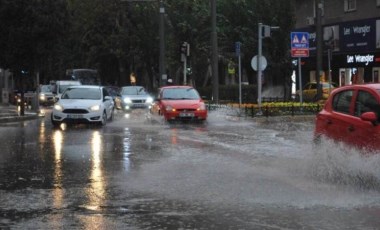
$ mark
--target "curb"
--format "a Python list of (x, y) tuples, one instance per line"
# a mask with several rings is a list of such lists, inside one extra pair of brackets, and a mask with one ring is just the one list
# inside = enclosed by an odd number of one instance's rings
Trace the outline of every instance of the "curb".
[(30, 114), (32, 115), (18, 116), (19, 115), (14, 116), (4, 117), (0, 117), (0, 124), (3, 123), (17, 122), (22, 121), (32, 120), (44, 117), (44, 115), (34, 114)]

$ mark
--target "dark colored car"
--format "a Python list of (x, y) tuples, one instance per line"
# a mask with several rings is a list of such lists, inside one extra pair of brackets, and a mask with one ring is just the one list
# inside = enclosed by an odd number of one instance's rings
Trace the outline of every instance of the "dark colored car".
[(374, 150), (380, 150), (380, 144), (380, 84), (366, 84), (364, 85), (351, 85), (338, 88), (334, 90), (326, 102), (322, 111), (316, 116), (315, 125), (315, 136), (316, 140), (323, 136), (330, 138), (336, 141), (343, 142), (361, 149)]
[(53, 86), (51, 85), (41, 85), (39, 91), (39, 103), (42, 105), (53, 105), (55, 102), (55, 96), (52, 91)]
[(166, 121), (182, 120), (201, 121), (206, 121), (208, 114), (206, 106), (196, 89), (190, 86), (167, 86), (159, 89), (158, 95), (155, 101), (152, 106), (151, 113), (164, 117)]
[(116, 86), (105, 86), (106, 91), (107, 90), (109, 94), (113, 99), (115, 106), (116, 109), (122, 109), (121, 100), (120, 88)]

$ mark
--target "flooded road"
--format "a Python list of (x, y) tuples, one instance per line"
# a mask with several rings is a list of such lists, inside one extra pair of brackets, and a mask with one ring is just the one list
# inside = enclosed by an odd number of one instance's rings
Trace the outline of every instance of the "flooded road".
[(363, 156), (354, 150), (326, 141), (318, 147), (312, 145), (313, 122), (259, 122), (231, 117), (224, 111), (211, 112), (207, 124), (167, 124), (159, 120), (151, 120), (144, 111), (135, 111), (130, 114), (118, 113), (113, 121), (102, 127), (72, 126), (55, 129), (51, 126), (48, 111), (45, 119), (4, 125), (0, 127), (0, 229), (54, 229), (58, 228), (79, 229), (378, 229), (380, 225), (380, 159), (378, 155)]

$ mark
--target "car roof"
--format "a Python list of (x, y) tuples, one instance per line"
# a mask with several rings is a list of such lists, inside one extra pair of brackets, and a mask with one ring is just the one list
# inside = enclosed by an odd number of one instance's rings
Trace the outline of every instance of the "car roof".
[(68, 88), (88, 88), (99, 89), (104, 88), (103, 86), (89, 85), (72, 85)]
[(377, 90), (380, 90), (380, 83), (369, 83), (367, 84), (361, 84), (347, 85), (339, 87), (339, 89), (344, 89), (361, 88), (365, 88)]
[(182, 88), (186, 89), (189, 88), (194, 88), (192, 86), (180, 85), (172, 85), (170, 86), (164, 86), (160, 88), (163, 89), (167, 89)]

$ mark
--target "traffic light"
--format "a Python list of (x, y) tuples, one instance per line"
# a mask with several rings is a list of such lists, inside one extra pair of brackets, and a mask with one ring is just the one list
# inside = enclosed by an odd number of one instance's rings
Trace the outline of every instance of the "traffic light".
[(190, 47), (189, 43), (185, 42), (184, 41), (181, 45), (180, 50), (181, 50), (181, 54), (185, 55), (186, 56), (190, 56)]
[(186, 69), (187, 71), (186, 70), (187, 75), (191, 75), (192, 73), (192, 69), (189, 65)]

